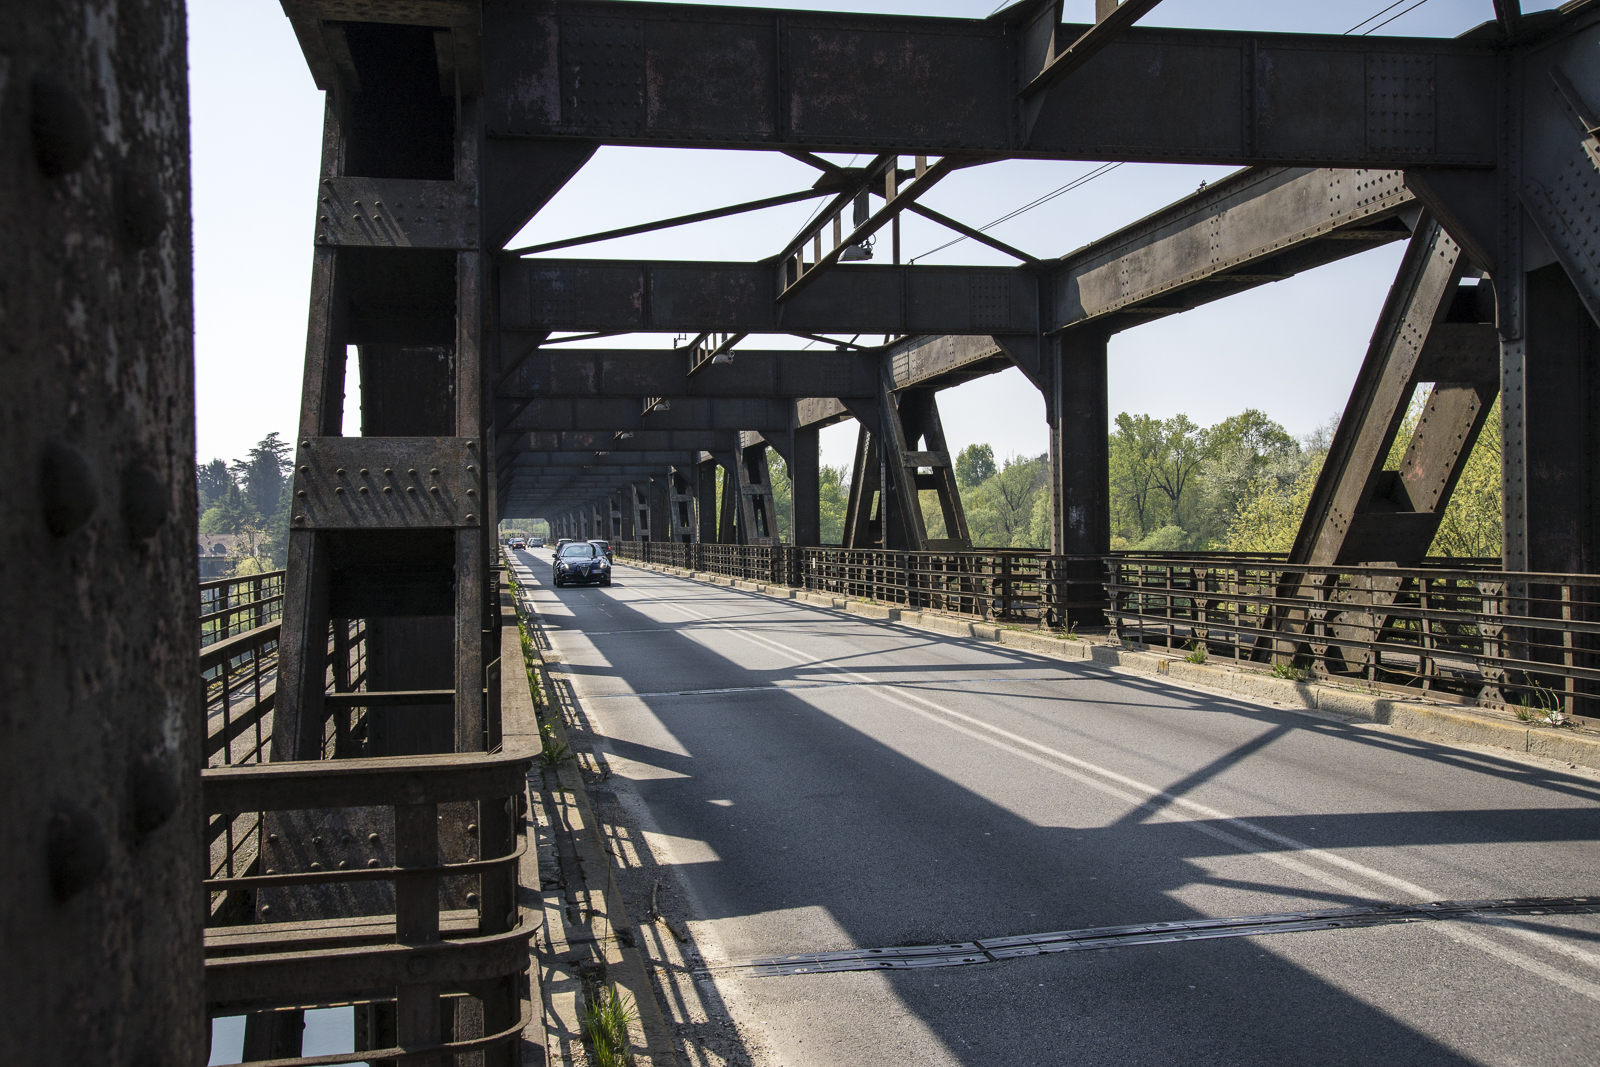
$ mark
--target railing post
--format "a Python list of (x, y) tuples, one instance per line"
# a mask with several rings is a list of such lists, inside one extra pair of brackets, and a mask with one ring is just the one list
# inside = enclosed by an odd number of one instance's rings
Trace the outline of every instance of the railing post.
[[(395, 878), (397, 943), (404, 945), (427, 945), (439, 941), (439, 900), (437, 875), (399, 875)], [(432, 867), (438, 864), (438, 806), (429, 802), (394, 807), (396, 865), (400, 867)], [(397, 1039), (400, 1047), (437, 1044), (441, 1038), (440, 985), (425, 981), (412, 985), (401, 985), (396, 992)], [(411, 1058), (410, 1063), (422, 1067), (440, 1067), (440, 1056)]]

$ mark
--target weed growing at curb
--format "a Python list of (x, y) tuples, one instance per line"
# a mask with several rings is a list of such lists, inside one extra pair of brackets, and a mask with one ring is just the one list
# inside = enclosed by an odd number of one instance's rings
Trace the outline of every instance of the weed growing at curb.
[(559, 742), (555, 734), (553, 725), (548, 722), (540, 722), (540, 730), (542, 749), (538, 757), (542, 764), (551, 767), (573, 760), (577, 757), (568, 744)]
[(1190, 650), (1188, 655), (1184, 657), (1184, 661), (1196, 665), (1205, 663), (1208, 656), (1207, 648), (1203, 643), (1196, 641), (1190, 643)]
[(1306, 671), (1295, 665), (1279, 663), (1273, 666), (1271, 672), (1272, 676), (1281, 679), (1297, 682), (1306, 681), (1308, 676)]
[(1564, 713), (1562, 695), (1553, 688), (1533, 684), (1531, 698), (1527, 696), (1520, 699), (1515, 714), (1519, 721), (1534, 724), (1576, 729), (1577, 725)]
[(582, 1027), (591, 1047), (598, 1067), (627, 1067), (634, 1062), (629, 1041), (628, 1030), (630, 1023), (637, 1018), (636, 1008), (612, 983), (587, 1000), (582, 1017)]

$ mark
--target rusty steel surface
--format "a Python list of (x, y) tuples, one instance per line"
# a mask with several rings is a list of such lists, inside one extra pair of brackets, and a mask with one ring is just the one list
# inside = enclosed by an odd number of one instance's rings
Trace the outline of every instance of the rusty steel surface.
[(479, 494), (482, 460), (477, 456), (475, 439), (320, 437), (301, 442), (291, 487), (293, 493), (291, 523), (298, 529), (396, 529), (477, 526), (485, 507)]
[(8, 472), (0, 508), (0, 638), (5, 647), (0, 702), (0, 855), (5, 887), (0, 919), (1, 1060), (8, 1063), (199, 1063), (206, 1047), (200, 961), (203, 875), (199, 775), (203, 737), (197, 647), (189, 142), (183, 6), (172, 0), (20, 0), (0, 6), (0, 294), (6, 387), (0, 399), (0, 444)]
[(521, 753), (501, 756), (473, 754), (383, 757), (379, 758), (268, 763), (257, 766), (207, 769), (204, 773), (204, 808), (209, 814), (253, 810), (285, 810), (382, 805), (432, 804), (474, 799), (482, 795), (512, 795), (520, 791), (533, 755)]

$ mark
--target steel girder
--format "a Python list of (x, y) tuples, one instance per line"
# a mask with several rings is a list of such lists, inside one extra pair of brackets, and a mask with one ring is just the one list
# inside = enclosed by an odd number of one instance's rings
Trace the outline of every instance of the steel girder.
[(993, 335), (1050, 333), (1110, 317), (1115, 330), (1191, 308), (1406, 237), (1410, 231), (1396, 218), (1416, 201), (1401, 172), (1295, 168), (1255, 168), (1226, 178), (1072, 254), (1036, 268), (925, 267), (841, 264), (782, 307), (774, 302), (782, 265), (592, 260), (502, 259), (500, 277), (504, 344), (516, 347), (518, 331), (702, 332), (719, 328), (755, 333), (791, 329), (826, 334)]
[[(486, 119), (492, 138), (561, 137), (681, 147), (795, 148), (837, 152), (990, 153), (1048, 158), (1391, 167), (1419, 163), (1493, 167), (1496, 158), (1494, 130), (1484, 118), (1495, 112), (1498, 63), (1494, 38), (1435, 40), (1130, 28), (1066, 79), (1025, 101), (1016, 92), (1055, 58), (1039, 50), (1036, 8), (1012, 9), (988, 19), (950, 19), (599, 2), (541, 5), (485, 0), (483, 14)], [(1060, 35), (1069, 41), (1090, 27), (1062, 26)]]
[(685, 350), (659, 349), (623, 350), (540, 348), (524, 357), (496, 390), (501, 401), (536, 398), (690, 397), (763, 398), (872, 395), (881, 359), (875, 351), (736, 351), (731, 362), (708, 367), (692, 377), (686, 374), (689, 355)]
[(512, 434), (534, 430), (587, 430), (621, 432), (686, 430), (727, 430), (758, 429), (787, 430), (792, 424), (795, 406), (793, 401), (767, 398), (714, 399), (689, 397), (666, 400), (647, 412), (639, 398), (589, 399), (556, 398), (531, 400), (504, 431)]

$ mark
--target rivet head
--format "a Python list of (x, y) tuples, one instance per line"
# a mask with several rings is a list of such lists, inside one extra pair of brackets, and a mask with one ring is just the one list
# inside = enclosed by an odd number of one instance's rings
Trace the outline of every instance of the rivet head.
[(345, 491), (344, 487), (340, 486), (341, 487), (335, 487), (335, 494), (343, 494)]
[(435, 494), (439, 494), (441, 492), (440, 487), (436, 486), (430, 487), (430, 492)]
[(53, 895), (58, 902), (64, 902), (79, 893), (97, 879), (106, 865), (108, 852), (105, 836), (97, 820), (86, 809), (67, 801), (58, 801), (54, 806), (46, 828), (46, 846), (48, 875)]
[(279, 836), (274, 833), (269, 833), (266, 837), (267, 842), (270, 844), (276, 844)]
[(394, 489), (392, 486), (384, 486), (382, 490), (386, 493), (393, 493)]
[(298, 525), (302, 525), (305, 521), (305, 517), (302, 515), (296, 515), (293, 519), (294, 524)]
[(369, 475), (369, 469), (364, 467), (359, 470), (360, 475), (365, 476)]
[(360, 494), (369, 494), (369, 489), (365, 486), (361, 486), (358, 490)]
[(436, 478), (440, 473), (439, 468), (431, 468), (429, 473)]
[(175, 814), (181, 799), (181, 777), (173, 758), (154, 754), (147, 754), (134, 761), (130, 774), (131, 806), (135, 831), (140, 835), (147, 835), (166, 823)]
[(371, 833), (368, 837), (369, 843), (375, 846), (380, 844), (380, 835), (376, 833)]
[(380, 865), (379, 860), (374, 858), (367, 861), (367, 868), (376, 868)]
[(122, 505), (123, 517), (129, 532), (136, 541), (145, 539), (156, 533), (167, 519), (170, 507), (168, 486), (155, 471), (141, 464), (134, 464), (125, 469), (122, 479)]
[(345, 468), (341, 467), (336, 469), (336, 475), (343, 477), (346, 473)]
[(272, 906), (264, 904), (260, 908), (260, 914), (264, 917), (268, 917), (272, 912)]
[(301, 447), (306, 448), (311, 448), (311, 443), (309, 439), (301, 440)]
[(300, 498), (305, 498), (307, 495), (307, 491), (303, 490), (296, 490), (296, 496)]
[(166, 228), (169, 217), (167, 203), (156, 177), (146, 168), (125, 163), (119, 169), (114, 182), (113, 195), (122, 237), (132, 249), (144, 249), (154, 244)]
[(469, 893), (466, 898), (468, 905), (472, 907), (476, 907), (479, 900), (478, 894), (474, 893)]
[(466, 831), (469, 834), (475, 834), (477, 831), (477, 826), (475, 823), (467, 824)]
[(42, 71), (34, 75), (30, 88), (30, 126), (36, 163), (46, 176), (54, 178), (78, 169), (87, 159), (93, 147), (93, 124), (90, 116), (72, 89), (51, 74)]
[(407, 493), (414, 494), (418, 491), (415, 486), (406, 486)]
[[(309, 465), (301, 465), (299, 469), (301, 474), (310, 475), (310, 469)], [(342, 470), (339, 472), (342, 473)]]
[(316, 871), (320, 871), (322, 868), (320, 863), (316, 862), (312, 862), (309, 866), (311, 870)]
[(98, 489), (93, 471), (83, 453), (73, 446), (60, 440), (46, 443), (40, 463), (40, 502), (47, 528), (58, 537), (74, 532), (86, 522), (98, 504)]
[(386, 476), (393, 476), (394, 472), (392, 468), (384, 468), (384, 472)]
[(343, 870), (349, 868), (349, 862), (346, 860), (341, 860), (338, 865), (339, 869)]

